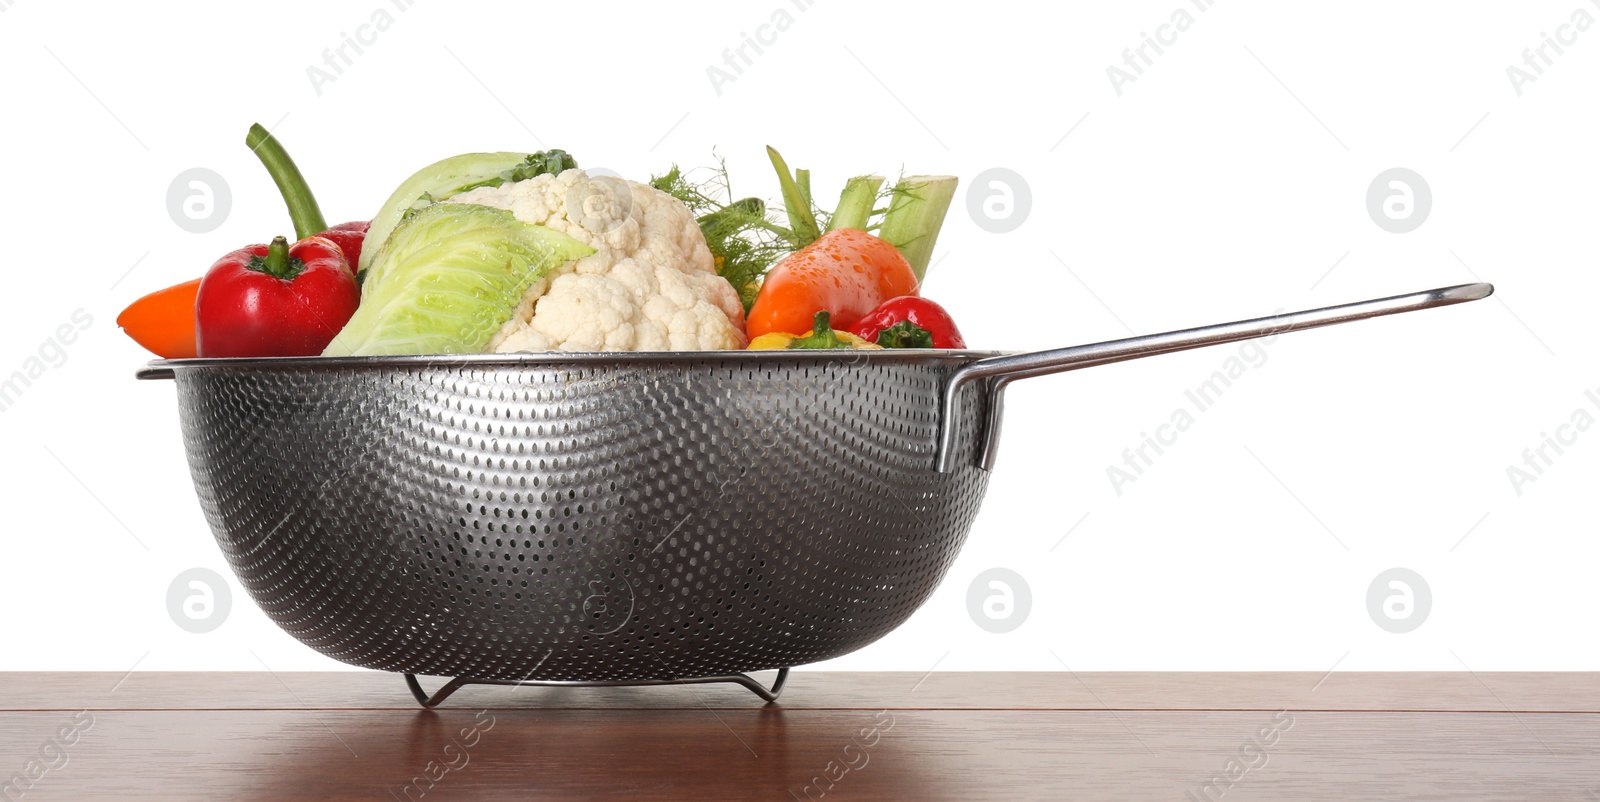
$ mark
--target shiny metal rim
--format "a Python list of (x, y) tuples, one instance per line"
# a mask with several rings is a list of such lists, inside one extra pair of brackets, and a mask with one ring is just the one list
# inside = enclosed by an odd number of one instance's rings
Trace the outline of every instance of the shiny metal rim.
[(734, 361), (789, 360), (793, 361), (820, 360), (860, 362), (922, 363), (932, 361), (970, 362), (1009, 353), (1000, 351), (943, 349), (864, 349), (858, 350), (772, 350), (645, 352), (548, 352), (540, 353), (323, 357), (319, 356), (287, 357), (158, 359), (150, 361), (139, 378), (167, 378), (143, 375), (148, 371), (209, 367), (265, 368), (298, 369), (308, 367), (387, 367), (404, 368), (465, 365), (475, 367), (534, 367), (551, 364), (586, 364), (695, 363)]

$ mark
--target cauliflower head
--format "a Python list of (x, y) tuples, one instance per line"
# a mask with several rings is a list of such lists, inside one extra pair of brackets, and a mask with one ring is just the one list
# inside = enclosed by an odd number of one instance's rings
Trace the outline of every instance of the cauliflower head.
[(734, 288), (720, 275), (693, 213), (678, 200), (649, 186), (609, 176), (591, 176), (580, 168), (493, 187), (482, 187), (452, 197), (446, 202), (471, 203), (508, 210), (519, 220), (555, 229), (596, 249), (594, 254), (565, 264), (529, 288), (512, 317), (490, 341), (490, 352), (557, 351), (656, 351), (742, 349), (746, 344), (743, 307)]

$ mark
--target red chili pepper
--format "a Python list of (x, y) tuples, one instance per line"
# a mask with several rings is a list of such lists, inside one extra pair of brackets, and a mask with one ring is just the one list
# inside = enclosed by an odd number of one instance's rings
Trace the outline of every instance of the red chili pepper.
[(967, 346), (949, 313), (935, 302), (916, 296), (901, 296), (887, 301), (862, 318), (852, 327), (851, 332), (866, 340), (888, 348), (922, 348), (961, 349)]
[(198, 353), (202, 357), (318, 356), (357, 309), (361, 291), (344, 252), (331, 240), (312, 236), (290, 246), (285, 237), (278, 237), (269, 245), (254, 245), (232, 252), (216, 262), (202, 279), (195, 305)]

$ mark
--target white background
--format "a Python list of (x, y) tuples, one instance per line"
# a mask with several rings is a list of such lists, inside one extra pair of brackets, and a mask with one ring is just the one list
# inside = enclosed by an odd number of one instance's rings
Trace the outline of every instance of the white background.
[[(1203, 13), (1184, 0), (1086, 4), (866, 4), (819, 0), (805, 12), (782, 3), (416, 3), (402, 14), (385, 0), (257, 5), (0, 1), (0, 216), (6, 230), (0, 376), (18, 369), (80, 307), (94, 321), (53, 368), (0, 414), (4, 527), (0, 669), (322, 669), (339, 667), (278, 631), (234, 583), (201, 517), (182, 454), (172, 385), (131, 380), (146, 355), (114, 327), (116, 312), (143, 292), (197, 276), (222, 253), (288, 230), (280, 200), (241, 140), (250, 122), (276, 125), (334, 222), (370, 216), (397, 182), (425, 163), (463, 151), (556, 148), (633, 178), (726, 155), (740, 193), (778, 194), (762, 145), (813, 171), (819, 198), (862, 171), (976, 174), (997, 166), (1018, 171), (1032, 189), (1031, 211), (1014, 233), (989, 234), (956, 201), (924, 293), (948, 305), (975, 347), (1030, 349), (1088, 342), (1472, 281), (1494, 281), (1499, 294), (1477, 304), (1284, 336), (1137, 481), (1116, 492), (1105, 473), (1238, 349), (1228, 346), (1025, 382), (1012, 389), (1002, 458), (970, 540), (937, 595), (896, 633), (825, 668), (1272, 670), (1600, 670), (1593, 625), (1600, 434), (1584, 434), (1519, 496), (1506, 471), (1581, 406), (1600, 381), (1595, 336), (1599, 29), (1583, 32), (1519, 95), (1505, 71), (1580, 8), (1600, 17), (1590, 0), (1490, 4), (1406, 3), (1287, 4), (1222, 0)], [(171, 580), (196, 565), (230, 576), (234, 609), (216, 632), (192, 635), (173, 624), (164, 601)], [(216, 170), (232, 188), (232, 212), (215, 232), (194, 235), (173, 224), (165, 199), (174, 176), (194, 166)], [(1433, 210), (1415, 232), (1389, 234), (1368, 216), (1367, 185), (1389, 167), (1415, 169), (1431, 185)], [(1368, 584), (1397, 565), (1420, 572), (1433, 595), (1430, 617), (1409, 635), (1381, 630), (1366, 610)], [(1029, 618), (1007, 635), (980, 630), (967, 611), (968, 584), (995, 566), (1017, 570), (1033, 591)], [(1197, 19), (1118, 96), (1106, 71), (1183, 4)], [(706, 72), (782, 6), (797, 18), (720, 96)], [(397, 19), (319, 95), (306, 71), (382, 6)]]

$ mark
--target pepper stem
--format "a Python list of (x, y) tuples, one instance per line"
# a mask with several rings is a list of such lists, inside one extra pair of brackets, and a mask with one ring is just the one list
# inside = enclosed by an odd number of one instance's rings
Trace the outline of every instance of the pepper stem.
[(932, 333), (907, 319), (897, 322), (892, 325), (881, 330), (876, 341), (878, 345), (887, 348), (935, 348)]
[(814, 316), (812, 334), (792, 340), (786, 347), (790, 349), (826, 349), (847, 348), (852, 347), (846, 342), (840, 339), (836, 331), (831, 328), (831, 316), (829, 310), (820, 310)]
[(827, 309), (817, 311), (814, 316), (812, 335), (819, 337), (825, 336), (832, 332), (831, 321), (831, 314)]
[(267, 129), (255, 123), (249, 130), (246, 143), (266, 168), (280, 192), (286, 205), (298, 240), (318, 234), (328, 229), (316, 200), (302, 174), (284, 148)]
[(289, 244), (285, 236), (277, 236), (268, 244), (268, 252), (262, 263), (262, 270), (268, 274), (281, 279), (287, 279), (291, 270), (289, 255)]

